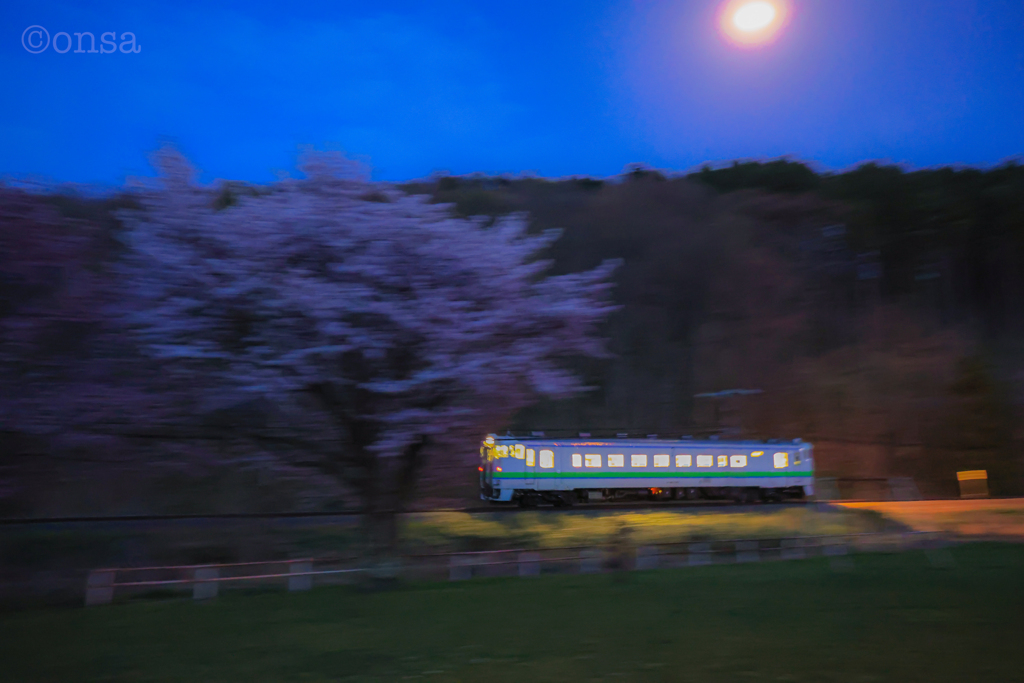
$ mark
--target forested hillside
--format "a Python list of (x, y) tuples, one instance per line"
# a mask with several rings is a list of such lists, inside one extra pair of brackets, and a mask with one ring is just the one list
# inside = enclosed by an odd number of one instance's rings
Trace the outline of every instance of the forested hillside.
[[(521, 414), (511, 428), (526, 431), (684, 434), (714, 431), (766, 438), (803, 438), (817, 443), (820, 469), (844, 477), (913, 476), (925, 493), (955, 493), (955, 471), (968, 468), (989, 469), (994, 491), (1020, 490), (1022, 462), (1016, 418), (1024, 401), (1024, 348), (1016, 342), (1024, 322), (1024, 166), (1008, 165), (987, 171), (944, 169), (907, 173), (896, 167), (867, 164), (842, 174), (818, 174), (803, 164), (783, 160), (767, 163), (748, 163), (671, 178), (639, 166), (617, 181), (443, 177), (406, 189), (430, 193), (467, 215), (528, 211), (536, 229), (559, 227), (566, 231), (550, 254), (557, 272), (585, 268), (611, 256), (624, 258), (615, 295), (622, 307), (607, 327), (614, 358), (582, 367), (595, 390), (583, 398), (534, 406)], [(759, 394), (699, 398), (695, 395), (738, 389), (761, 390)]]

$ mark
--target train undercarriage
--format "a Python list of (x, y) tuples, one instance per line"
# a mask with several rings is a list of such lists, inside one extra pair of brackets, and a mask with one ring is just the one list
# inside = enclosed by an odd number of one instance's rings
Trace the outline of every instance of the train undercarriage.
[(522, 507), (534, 507), (544, 504), (549, 504), (558, 507), (569, 507), (577, 504), (614, 502), (621, 501), (657, 501), (680, 500), (698, 501), (703, 500), (731, 501), (746, 504), (782, 502), (792, 500), (802, 500), (805, 496), (802, 486), (783, 488), (733, 487), (706, 487), (623, 489), (580, 489), (569, 491), (553, 491), (517, 490), (512, 497), (512, 502), (518, 503)]

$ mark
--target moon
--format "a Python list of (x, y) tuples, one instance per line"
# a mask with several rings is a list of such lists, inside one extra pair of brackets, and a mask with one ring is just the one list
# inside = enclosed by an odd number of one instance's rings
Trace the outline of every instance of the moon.
[(719, 14), (719, 25), (723, 35), (736, 45), (742, 47), (756, 47), (773, 42), (788, 19), (789, 9), (788, 0), (730, 0), (722, 5)]
[(763, 1), (757, 1), (740, 6), (733, 15), (733, 22), (736, 28), (747, 33), (764, 29), (772, 23), (777, 15), (777, 10), (771, 3)]

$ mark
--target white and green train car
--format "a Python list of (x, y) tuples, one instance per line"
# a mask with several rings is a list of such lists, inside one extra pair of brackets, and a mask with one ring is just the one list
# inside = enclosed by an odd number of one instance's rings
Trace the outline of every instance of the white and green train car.
[(813, 470), (812, 445), (799, 440), (758, 442), (753, 441), (636, 439), (557, 439), (502, 437), (491, 435), (484, 440), (481, 450), (480, 479), (482, 499), (498, 502), (517, 502), (526, 507), (546, 502), (561, 506), (580, 502), (634, 498), (659, 499), (730, 499), (742, 502), (773, 501), (813, 496)]

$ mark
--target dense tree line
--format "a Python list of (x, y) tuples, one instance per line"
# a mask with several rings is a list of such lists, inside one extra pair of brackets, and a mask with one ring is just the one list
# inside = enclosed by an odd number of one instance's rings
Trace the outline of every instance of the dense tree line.
[(1024, 253), (1024, 167), (1012, 162), (990, 170), (944, 168), (904, 173), (899, 167), (867, 163), (845, 173), (819, 175), (797, 162), (778, 161), (764, 164), (746, 163), (716, 170), (707, 168), (691, 177), (723, 193), (744, 189), (762, 189), (774, 193), (807, 193), (843, 203), (846, 208), (847, 246), (857, 254), (875, 254), (880, 267), (880, 289), (887, 300), (901, 300), (909, 296), (944, 323), (967, 323), (991, 340), (1020, 329), (1024, 309), (1021, 305), (1024, 284), (1019, 266)]

